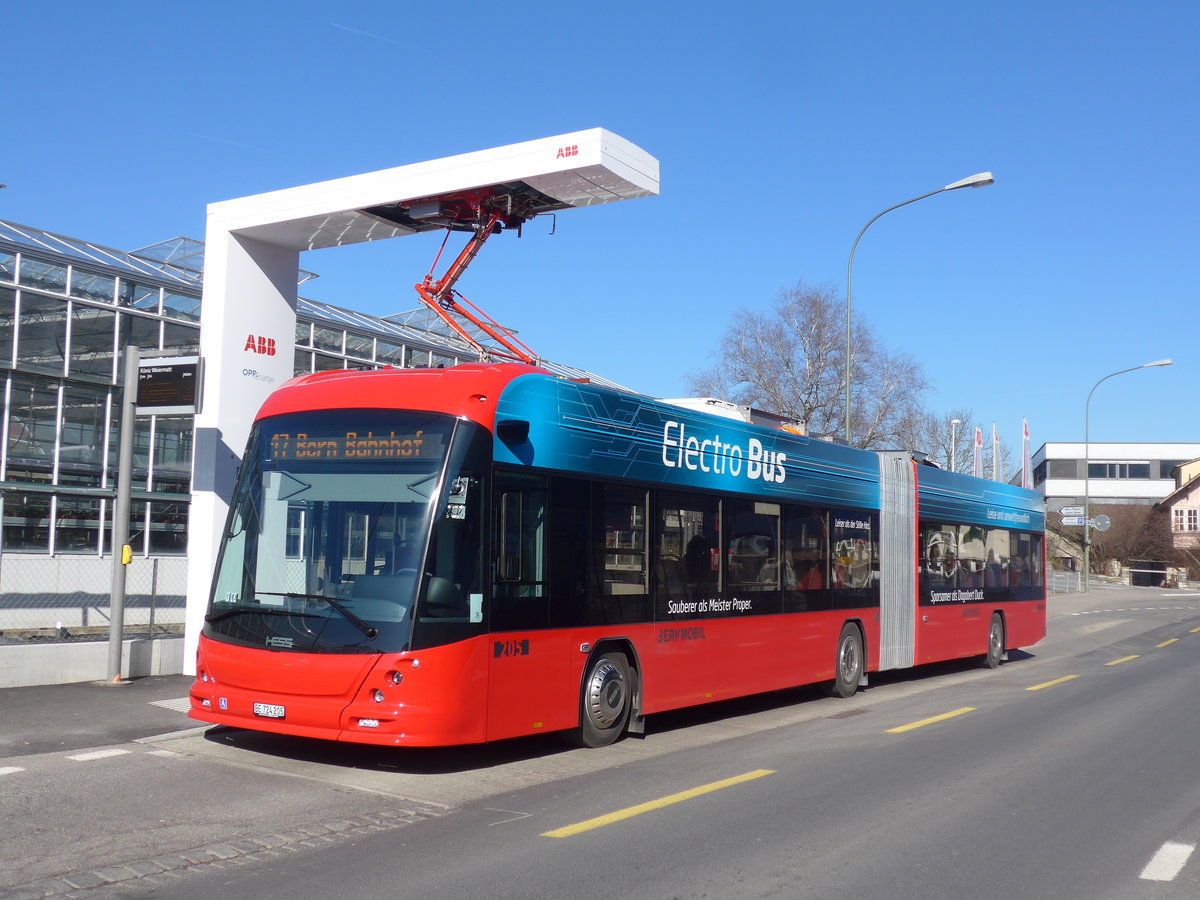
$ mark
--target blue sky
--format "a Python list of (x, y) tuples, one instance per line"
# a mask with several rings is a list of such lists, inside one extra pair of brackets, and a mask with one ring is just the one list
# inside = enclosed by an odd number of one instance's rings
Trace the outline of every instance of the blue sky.
[[(845, 292), (846, 260), (854, 235), (877, 211), (977, 172), (994, 171), (995, 186), (939, 195), (885, 215), (862, 238), (854, 264), (854, 304), (891, 350), (916, 357), (936, 387), (926, 399), (934, 411), (966, 407), (1014, 447), (1025, 416), (1034, 442), (1082, 440), (1087, 391), (1110, 372), (1170, 356), (1175, 365), (1122, 375), (1101, 386), (1090, 405), (1092, 441), (1194, 441), (1200, 438), (1197, 413), (1197, 137), (1200, 5), (1188, 2), (822, 3), (652, 4), (326, 2), (74, 3), (16, 5), (4, 13), (8, 132), (0, 158), (0, 218), (128, 250), (179, 235), (202, 238), (209, 202), (599, 126), (615, 131), (660, 159), (661, 196), (560, 214), (554, 236), (538, 223), (489, 243), (459, 287), (544, 357), (587, 368), (648, 395), (681, 396), (685, 374), (708, 367), (736, 308), (765, 308), (797, 280)], [(304, 255), (301, 265), (322, 275), (303, 290), (306, 296), (381, 315), (411, 308), (439, 241), (428, 235)]]

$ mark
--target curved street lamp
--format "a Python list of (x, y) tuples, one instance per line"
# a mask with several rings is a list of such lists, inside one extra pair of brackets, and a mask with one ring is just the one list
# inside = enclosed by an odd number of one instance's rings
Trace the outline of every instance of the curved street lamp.
[(968, 187), (975, 188), (994, 184), (995, 180), (991, 172), (983, 172), (960, 180), (930, 192), (892, 206), (877, 214), (866, 223), (855, 238), (849, 256), (847, 271), (846, 321), (845, 406), (845, 440), (848, 445), (851, 439), (851, 353), (852, 268), (855, 251), (859, 241), (867, 229), (879, 218), (891, 211), (941, 193)]
[(1090, 444), (1089, 429), (1090, 403), (1092, 396), (1101, 383), (1118, 375), (1146, 368), (1169, 366), (1174, 362), (1170, 359), (1163, 359), (1111, 373), (1098, 380), (1089, 392), (1085, 406), (1085, 488), (1083, 509), (1084, 515), (1084, 593), (1088, 592), (1090, 581), (1090, 532), (1091, 528), (1090, 511)]

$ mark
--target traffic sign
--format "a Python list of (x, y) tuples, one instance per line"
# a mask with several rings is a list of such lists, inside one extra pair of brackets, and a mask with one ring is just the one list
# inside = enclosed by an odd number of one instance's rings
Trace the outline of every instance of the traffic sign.
[(1060, 524), (1064, 526), (1083, 526), (1085, 523), (1085, 518), (1081, 515), (1077, 516), (1063, 516)]
[(1066, 506), (1060, 509), (1060, 513), (1065, 516), (1083, 516), (1085, 512), (1084, 506)]
[(1101, 532), (1107, 531), (1111, 525), (1111, 521), (1109, 517), (1105, 515), (1099, 515), (1091, 519), (1091, 527)]

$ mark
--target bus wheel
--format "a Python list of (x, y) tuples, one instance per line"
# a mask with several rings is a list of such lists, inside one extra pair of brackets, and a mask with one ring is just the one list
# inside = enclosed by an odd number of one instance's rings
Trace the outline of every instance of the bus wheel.
[(578, 745), (594, 748), (605, 746), (614, 742), (623, 734), (630, 714), (631, 699), (630, 670), (625, 654), (613, 652), (599, 656), (591, 662), (582, 685), (580, 723), (576, 738)]
[(832, 692), (834, 696), (845, 698), (853, 696), (857, 691), (862, 678), (864, 662), (863, 657), (863, 645), (861, 633), (856, 625), (848, 623), (843, 627), (837, 646), (835, 666), (835, 679), (833, 683)]
[(1004, 651), (1005, 643), (1005, 635), (1003, 623), (999, 613), (995, 613), (992, 618), (989, 630), (987, 651), (984, 655), (982, 661), (985, 668), (994, 669), (999, 667)]

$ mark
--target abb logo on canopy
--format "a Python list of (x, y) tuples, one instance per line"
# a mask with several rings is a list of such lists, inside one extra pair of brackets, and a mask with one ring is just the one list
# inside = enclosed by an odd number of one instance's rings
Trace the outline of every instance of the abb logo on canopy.
[(244, 351), (266, 356), (274, 356), (276, 353), (275, 339), (271, 338), (249, 334), (244, 347)]
[(566, 158), (578, 155), (579, 152), (578, 145), (572, 145), (565, 147), (559, 147), (556, 155), (556, 159)]

